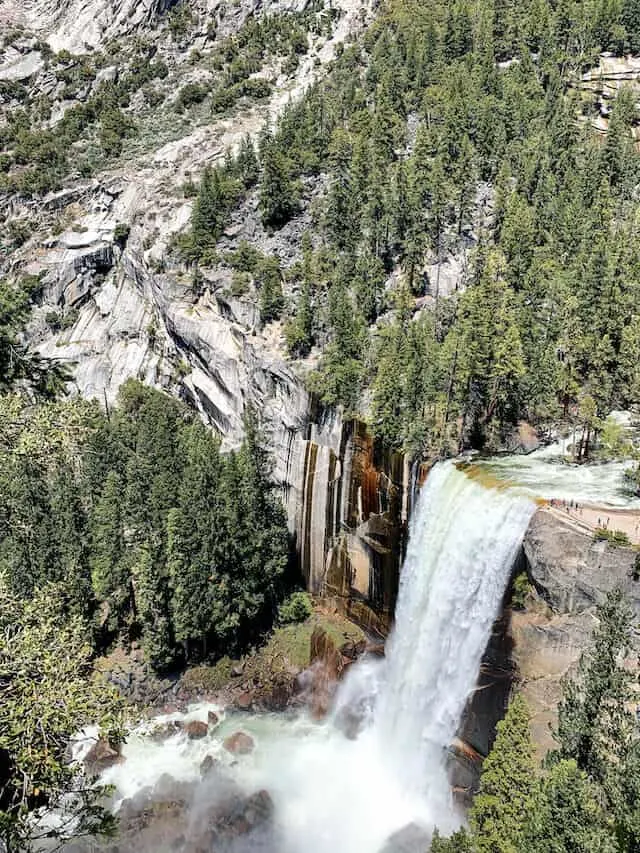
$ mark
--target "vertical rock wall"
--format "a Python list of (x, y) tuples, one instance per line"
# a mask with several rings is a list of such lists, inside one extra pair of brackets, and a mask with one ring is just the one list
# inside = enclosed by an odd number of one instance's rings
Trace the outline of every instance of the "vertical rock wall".
[(344, 422), (336, 413), (321, 413), (308, 428), (307, 438), (296, 441), (289, 460), (288, 482), (302, 484), (287, 496), (290, 524), (294, 536), (301, 569), (309, 590), (317, 595), (333, 599), (342, 611), (365, 627), (386, 634), (392, 619), (405, 544), (407, 519), (411, 501), (411, 471), (407, 460), (401, 454), (384, 452), (378, 448), (362, 422), (354, 421)]

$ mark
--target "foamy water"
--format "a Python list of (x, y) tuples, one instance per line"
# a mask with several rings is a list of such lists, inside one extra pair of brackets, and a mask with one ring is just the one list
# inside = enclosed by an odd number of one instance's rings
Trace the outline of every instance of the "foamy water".
[[(207, 754), (220, 759), (222, 771), (249, 794), (264, 787), (273, 796), (278, 853), (379, 853), (390, 835), (412, 823), (448, 831), (461, 823), (452, 800), (446, 773), (447, 748), (455, 734), (464, 706), (476, 682), (479, 665), (534, 503), (507, 491), (488, 490), (459, 472), (451, 462), (433, 469), (413, 513), (407, 557), (402, 572), (394, 633), (389, 641), (386, 660), (366, 659), (353, 666), (338, 693), (334, 713), (321, 725), (301, 715), (294, 719), (281, 715), (229, 715), (204, 739), (190, 742), (183, 731), (159, 744), (150, 739), (147, 726), (133, 732), (124, 748), (125, 762), (106, 771), (102, 779), (115, 786), (117, 805), (144, 788), (153, 787), (165, 773), (181, 781), (199, 780), (200, 764)], [(252, 754), (239, 757), (228, 755), (221, 744), (226, 735), (241, 729), (253, 735), (256, 747)], [(363, 729), (355, 739), (348, 739), (337, 724), (345, 710), (356, 706), (363, 716)], [(209, 706), (201, 705), (173, 718), (206, 720)], [(172, 718), (167, 716), (153, 722), (160, 725)]]
[(640, 508), (640, 497), (632, 492), (625, 477), (625, 473), (632, 465), (631, 461), (623, 461), (583, 464), (579, 465), (568, 462), (568, 442), (557, 442), (527, 455), (511, 455), (482, 460), (477, 463), (497, 477), (513, 483), (528, 491), (534, 497), (562, 499), (622, 508)]

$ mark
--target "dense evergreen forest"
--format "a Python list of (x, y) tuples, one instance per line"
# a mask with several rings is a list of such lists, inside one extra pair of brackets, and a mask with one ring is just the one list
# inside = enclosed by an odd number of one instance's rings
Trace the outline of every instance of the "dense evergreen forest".
[(0, 839), (8, 853), (28, 850), (39, 836), (45, 837), (52, 827), (29, 817), (33, 810), (45, 804), (62, 812), (60, 835), (112, 831), (116, 824), (105, 807), (104, 790), (90, 776), (79, 775), (67, 759), (68, 739), (88, 723), (99, 722), (114, 744), (122, 737), (120, 701), (110, 688), (92, 677), (93, 659), (117, 643), (141, 642), (147, 659), (156, 670), (165, 671), (191, 661), (241, 653), (270, 629), (288, 587), (289, 540), (283, 506), (271, 489), (268, 457), (261, 448), (254, 415), (247, 415), (245, 444), (236, 453), (220, 454), (219, 439), (184, 405), (133, 380), (122, 387), (117, 408), (108, 412), (87, 401), (35, 401), (21, 393), (8, 393), (0, 398), (0, 800)]
[[(633, 136), (638, 117), (634, 92), (623, 87), (611, 107), (606, 135), (595, 132), (596, 96), (580, 87), (581, 73), (597, 65), (599, 51), (626, 52), (639, 48), (640, 7), (635, 0), (592, 2), (416, 2), (400, 0), (386, 4), (362, 41), (345, 49), (328, 78), (289, 108), (276, 128), (262, 135), (257, 154), (247, 142), (236, 159), (202, 178), (189, 237), (181, 243), (184, 256), (205, 265), (220, 261), (214, 251), (231, 207), (257, 181), (264, 223), (276, 230), (299, 211), (307, 179), (323, 175), (327, 190), (314, 207), (314, 225), (303, 243), (303, 260), (285, 272), (296, 298), (283, 300), (280, 280), (264, 275), (264, 262), (248, 247), (225, 262), (256, 278), (264, 322), (284, 315), (290, 354), (304, 357), (315, 344), (322, 348), (321, 363), (307, 381), (323, 402), (354, 412), (367, 411), (374, 431), (388, 445), (415, 451), (454, 451), (462, 446), (496, 447), (518, 418), (540, 424), (569, 419), (596, 430), (610, 409), (637, 403), (640, 397), (640, 306), (636, 200), (639, 160)], [(468, 247), (462, 291), (447, 300), (440, 290), (440, 261), (455, 248)], [(430, 308), (415, 314), (417, 298), (427, 295)]]
[(0, 571), (11, 592), (27, 600), (49, 584), (64, 584), (68, 612), (91, 622), (96, 650), (105, 650), (116, 638), (141, 639), (150, 663), (162, 671), (190, 657), (240, 651), (270, 625), (283, 591), (288, 559), (288, 537), (283, 507), (270, 488), (268, 459), (261, 449), (253, 416), (247, 418), (245, 443), (237, 453), (220, 454), (218, 439), (183, 404), (132, 380), (122, 387), (118, 407), (106, 414), (96, 405), (81, 401), (44, 404), (35, 410), (17, 395), (5, 397), (2, 408), (0, 486)]

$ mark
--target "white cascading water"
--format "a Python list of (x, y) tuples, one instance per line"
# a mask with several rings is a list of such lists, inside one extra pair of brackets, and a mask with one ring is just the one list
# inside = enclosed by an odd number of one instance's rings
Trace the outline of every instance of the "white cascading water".
[(480, 664), (518, 551), (535, 506), (532, 501), (511, 491), (487, 489), (458, 471), (451, 462), (434, 468), (415, 508), (408, 549), (401, 576), (394, 631), (388, 643), (386, 683), (378, 702), (374, 724), (381, 742), (401, 770), (408, 787), (421, 789), (437, 808), (440, 797), (448, 792), (442, 753), (455, 736), (465, 704), (476, 683)]
[[(282, 853), (379, 853), (388, 837), (411, 822), (450, 831), (460, 822), (451, 801), (446, 771), (447, 748), (455, 735), (466, 702), (475, 685), (481, 660), (521, 542), (535, 503), (511, 490), (486, 489), (447, 462), (433, 468), (414, 510), (407, 555), (402, 573), (394, 630), (384, 661), (363, 660), (352, 668), (337, 697), (335, 715), (323, 724), (274, 716), (233, 715), (204, 741), (188, 741), (181, 733), (162, 745), (134, 733), (125, 747), (126, 762), (107, 771), (103, 777), (125, 797), (167, 772), (181, 779), (199, 779), (199, 764), (205, 754), (215, 752), (226, 764), (226, 771), (248, 792), (265, 787), (274, 798), (278, 850)], [(255, 752), (234, 763), (221, 747), (223, 736), (239, 728), (252, 732), (257, 744)], [(348, 739), (335, 724), (344, 708), (357, 702), (368, 707), (367, 724), (355, 740)]]

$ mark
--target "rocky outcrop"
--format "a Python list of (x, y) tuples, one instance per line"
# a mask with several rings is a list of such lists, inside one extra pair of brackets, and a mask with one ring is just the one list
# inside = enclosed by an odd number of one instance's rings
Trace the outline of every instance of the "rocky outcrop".
[[(551, 734), (558, 702), (561, 697), (561, 680), (574, 666), (580, 655), (587, 646), (596, 623), (595, 610), (611, 589), (621, 588), (630, 601), (636, 615), (640, 618), (640, 582), (635, 580), (637, 553), (633, 548), (615, 547), (607, 542), (594, 540), (593, 535), (551, 510), (542, 508), (534, 515), (524, 540), (525, 567), (533, 587), (525, 609), (511, 614), (511, 635), (513, 643), (513, 661), (532, 712), (532, 733), (541, 757), (554, 744)], [(636, 651), (640, 650), (640, 635), (635, 631), (632, 638)], [(635, 659), (628, 662), (629, 666), (635, 666)]]
[(123, 802), (118, 812), (119, 831), (116, 838), (103, 841), (94, 839), (77, 841), (66, 847), (67, 853), (146, 853), (163, 850), (179, 850), (185, 853), (201, 853), (212, 850), (277, 849), (277, 845), (269, 837), (274, 809), (273, 801), (268, 791), (262, 789), (248, 795), (223, 774), (213, 760), (201, 782), (180, 782), (167, 775), (161, 777), (153, 788), (142, 789), (134, 797)]
[(364, 638), (359, 641), (348, 640), (334, 632), (330, 632), (318, 624), (313, 631), (310, 642), (310, 666), (298, 676), (299, 702), (306, 704), (314, 718), (320, 719), (326, 715), (330, 708), (339, 682), (348, 666), (356, 660), (366, 650), (366, 642)]
[(13, 0), (0, 0), (0, 21), (4, 20), (18, 26), (25, 26), (36, 31), (48, 40), (54, 51), (66, 49), (72, 52), (79, 52), (98, 47), (110, 39), (131, 33), (137, 29), (152, 22), (155, 17), (173, 4), (173, 0), (23, 0), (19, 4)]
[[(340, 437), (308, 427), (314, 415), (304, 384), (305, 365), (295, 365), (288, 357), (281, 323), (261, 327), (255, 289), (241, 297), (233, 294), (231, 270), (223, 265), (205, 271), (196, 287), (192, 272), (174, 260), (167, 262), (168, 246), (188, 224), (194, 199), (180, 188), (197, 180), (205, 167), (216, 164), (247, 135), (257, 135), (267, 120), (271, 122), (318, 77), (344, 41), (364, 24), (371, 10), (366, 0), (339, 0), (332, 32), (322, 39), (310, 34), (308, 50), (293, 73), (278, 73), (272, 97), (243, 108), (234, 115), (187, 128), (181, 138), (146, 136), (141, 156), (126, 155), (112, 169), (89, 180), (77, 180), (41, 200), (8, 199), (9, 214), (29, 224), (34, 234), (2, 262), (2, 273), (39, 275), (43, 285), (42, 303), (35, 311), (25, 337), (40, 354), (66, 363), (73, 376), (72, 388), (79, 394), (112, 405), (123, 382), (132, 377), (185, 398), (223, 435), (223, 448), (236, 448), (242, 439), (244, 413), (249, 404), (259, 410), (274, 464), (274, 478), (288, 507), (291, 532), (296, 534), (313, 590), (324, 591), (327, 553), (337, 545), (343, 515), (334, 513), (326, 536), (320, 531), (330, 489), (320, 468), (332, 456), (349, 461), (352, 455), (346, 437), (340, 450)], [(305, 8), (301, 0), (246, 0), (233, 6), (214, 0), (188, 0), (192, 19), (184, 43), (168, 36), (164, 14), (172, 0), (115, 0), (32, 0), (24, 4), (0, 0), (0, 20), (34, 27), (58, 49), (77, 50), (143, 29), (169, 67), (169, 78), (161, 85), (177, 90), (192, 66), (187, 60), (196, 45), (203, 55), (215, 48), (213, 36), (198, 42), (199, 34), (215, 29), (216, 38), (236, 30), (248, 16)], [(302, 232), (309, 226), (309, 206), (279, 234), (268, 235), (261, 224), (256, 193), (250, 193), (220, 243), (221, 253), (237, 248), (240, 238), (248, 238), (264, 253), (277, 252), (285, 265), (297, 260)], [(359, 569), (357, 586), (367, 598), (370, 585), (379, 611), (392, 607), (393, 590), (383, 588), (382, 576), (392, 577), (386, 569), (373, 571), (371, 585)], [(357, 551), (371, 552), (367, 536), (356, 536), (350, 564), (362, 561)], [(9, 59), (18, 62), (37, 42), (25, 35)], [(357, 526), (381, 511), (368, 509), (348, 522)], [(308, 201), (322, 191), (320, 178), (304, 189)], [(46, 69), (28, 84), (35, 90), (45, 84)], [(71, 104), (50, 93), (60, 113)], [(98, 73), (111, 77), (118, 70), (109, 65)], [(317, 490), (304, 483), (308, 476), (318, 485)], [(129, 110), (136, 119), (135, 97)], [(340, 589), (351, 587), (338, 579)], [(146, 133), (141, 119), (140, 138)], [(377, 552), (387, 547), (376, 542)]]
[(199, 720), (191, 720), (185, 726), (185, 731), (189, 740), (199, 740), (205, 738), (208, 733), (208, 724)]
[(226, 738), (223, 743), (223, 747), (232, 754), (237, 755), (245, 755), (251, 753), (254, 749), (255, 746), (253, 738), (245, 732), (239, 731)]
[(615, 588), (621, 588), (633, 604), (635, 610), (640, 614), (640, 584), (634, 577), (637, 552), (630, 548), (614, 547), (606, 541), (597, 541), (569, 521), (564, 520), (551, 511), (541, 509), (534, 515), (524, 541), (524, 549), (531, 579), (539, 592), (555, 613), (579, 613), (593, 607), (602, 602), (607, 592)]

